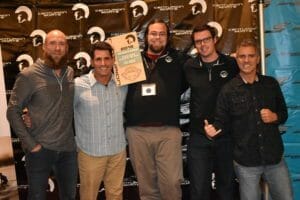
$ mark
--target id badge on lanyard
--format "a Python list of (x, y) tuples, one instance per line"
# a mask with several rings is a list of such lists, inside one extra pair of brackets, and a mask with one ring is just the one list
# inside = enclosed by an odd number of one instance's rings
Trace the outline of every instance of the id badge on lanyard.
[(146, 84), (142, 84), (141, 87), (142, 87), (141, 90), (141, 95), (144, 96), (155, 96), (156, 94), (156, 84), (154, 83), (148, 83)]

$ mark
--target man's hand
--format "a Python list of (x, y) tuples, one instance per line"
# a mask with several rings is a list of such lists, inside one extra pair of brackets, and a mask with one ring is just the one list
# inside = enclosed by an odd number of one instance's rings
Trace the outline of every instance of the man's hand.
[(211, 139), (221, 132), (222, 131), (221, 129), (217, 130), (215, 128), (212, 124), (208, 124), (210, 123), (206, 120), (204, 120), (204, 129), (208, 138)]
[(41, 150), (40, 149), (43, 147), (39, 144), (38, 144), (31, 150), (32, 154), (33, 152), (37, 152)]
[(262, 121), (265, 123), (270, 123), (274, 122), (278, 120), (278, 118), (277, 114), (273, 112), (269, 109), (264, 108), (262, 109), (261, 109), (260, 113)]
[(24, 123), (27, 128), (31, 128), (32, 126), (31, 118), (30, 117), (28, 111), (24, 111), (22, 115), (22, 118)]

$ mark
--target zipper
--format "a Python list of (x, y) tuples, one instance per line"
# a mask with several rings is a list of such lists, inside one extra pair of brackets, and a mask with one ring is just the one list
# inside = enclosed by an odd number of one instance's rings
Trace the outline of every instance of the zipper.
[(62, 77), (61, 78), (60, 80), (54, 71), (53, 69), (52, 72), (54, 75), (60, 87), (60, 91), (62, 92), (63, 87), (62, 86), (63, 80), (67, 72), (67, 71), (66, 69)]
[[(215, 66), (220, 65), (221, 65), (219, 61), (220, 59), (219, 57), (217, 61), (217, 62), (212, 66), (207, 68), (208, 70), (208, 78), (210, 83), (212, 80), (212, 75), (211, 74), (213, 66)], [(201, 59), (200, 58), (199, 63), (200, 69), (203, 65)]]
[[(151, 78), (152, 71), (155, 69), (150, 67), (146, 57), (145, 54), (142, 58), (147, 70), (146, 71), (147, 76), (146, 77), (146, 81), (148, 82)], [(157, 58), (155, 61), (151, 60), (151, 64), (153, 64), (155, 66), (157, 64), (158, 60), (164, 58), (169, 55), (169, 52), (166, 52), (165, 54)]]

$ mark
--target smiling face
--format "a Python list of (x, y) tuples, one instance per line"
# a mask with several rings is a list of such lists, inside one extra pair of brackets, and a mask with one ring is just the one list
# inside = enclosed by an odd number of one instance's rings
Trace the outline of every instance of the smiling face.
[(214, 60), (217, 55), (216, 54), (215, 43), (216, 45), (216, 38), (212, 36), (210, 32), (207, 30), (202, 30), (204, 31), (196, 32), (195, 32), (193, 37), (194, 43), (194, 45), (197, 50), (197, 51), (201, 57), (204, 61), (210, 61)]
[(236, 59), (240, 70), (240, 74), (243, 76), (256, 76), (257, 68), (257, 66), (260, 60), (260, 57), (258, 53), (256, 48), (253, 46), (239, 46), (236, 52)]
[(97, 50), (97, 48), (94, 52), (94, 56), (91, 61), (91, 64), (94, 68), (94, 73), (95, 77), (101, 79), (105, 79), (109, 80), (111, 78), (113, 65), (114, 65), (114, 59), (110, 52), (107, 50)]
[(164, 23), (154, 23), (150, 25), (149, 24), (148, 31), (146, 38), (148, 45), (148, 50), (147, 48), (148, 53), (153, 54), (161, 54), (164, 49), (166, 48), (168, 39), (167, 27), (166, 26)]

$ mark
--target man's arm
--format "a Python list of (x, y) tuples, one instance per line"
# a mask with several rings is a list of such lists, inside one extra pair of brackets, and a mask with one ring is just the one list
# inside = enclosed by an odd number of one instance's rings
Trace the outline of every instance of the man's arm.
[(223, 87), (220, 92), (217, 99), (215, 110), (215, 114), (214, 121), (213, 125), (218, 132), (218, 134), (226, 134), (230, 128), (231, 119), (230, 114), (230, 106), (228, 94), (227, 90), (232, 90), (232, 87), (231, 89), (228, 87)]
[(12, 128), (17, 135), (20, 139), (24, 148), (29, 151), (33, 150), (37, 145), (37, 144), (33, 138), (28, 132), (25, 126), (24, 122), (22, 118), (23, 110), (26, 106), (28, 101), (30, 100), (31, 96), (32, 89), (30, 85), (30, 81), (21, 73), (20, 73), (14, 85), (14, 86), (8, 105), (7, 114), (7, 118)]
[(276, 81), (275, 80), (276, 88), (276, 111), (273, 112), (275, 112), (277, 116), (276, 123), (281, 124), (285, 123), (288, 117), (288, 113), (286, 103), (282, 92), (278, 82)]
[(210, 123), (206, 120), (204, 120), (204, 129), (206, 133), (206, 136), (210, 139), (212, 139), (219, 136), (221, 134), (223, 134), (227, 132), (226, 129), (228, 129), (230, 121), (229, 110), (228, 112), (229, 107), (228, 98), (226, 97), (226, 93), (223, 87), (220, 92), (218, 96), (215, 109), (215, 113), (214, 122), (213, 124), (208, 124)]
[(260, 113), (262, 121), (265, 123), (275, 123), (280, 124), (284, 123), (287, 119), (288, 115), (285, 100), (279, 85), (277, 81), (275, 79), (274, 82), (274, 87), (272, 91), (275, 92), (275, 108), (271, 109), (266, 106), (265, 107), (261, 109)]

